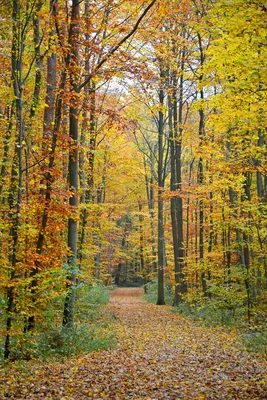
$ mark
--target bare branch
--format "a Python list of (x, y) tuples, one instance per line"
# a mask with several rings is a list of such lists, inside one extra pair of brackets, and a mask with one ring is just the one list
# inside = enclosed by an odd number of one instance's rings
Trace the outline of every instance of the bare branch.
[(108, 60), (122, 45), (124, 43), (135, 33), (139, 26), (141, 22), (145, 16), (155, 3), (158, 0), (152, 0), (152, 1), (146, 8), (140, 16), (131, 31), (123, 38), (108, 52), (106, 56), (102, 58), (96, 66), (93, 73), (91, 73), (79, 87), (78, 89), (79, 91), (88, 84), (95, 72), (101, 68), (103, 64), (107, 62)]

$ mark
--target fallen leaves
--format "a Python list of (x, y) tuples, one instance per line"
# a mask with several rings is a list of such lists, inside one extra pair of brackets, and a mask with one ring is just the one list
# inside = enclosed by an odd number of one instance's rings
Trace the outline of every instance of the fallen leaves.
[[(3, 399), (15, 400), (24, 399), (82, 400), (115, 399), (145, 399), (150, 400), (163, 399), (176, 400), (227, 399), (254, 400), (267, 398), (267, 363), (240, 349), (235, 335), (216, 329), (209, 329), (195, 325), (183, 317), (173, 314), (168, 306), (158, 306), (146, 303), (141, 300), (142, 290), (126, 288), (113, 291), (108, 310), (116, 315), (115, 324), (118, 346), (112, 350), (84, 355), (68, 360), (64, 363), (52, 363), (35, 367), (35, 373), (24, 380), (18, 369), (12, 379), (7, 377), (7, 371), (2, 372), (1, 380), (5, 387), (2, 392)], [(34, 365), (29, 364), (29, 375), (34, 369)]]

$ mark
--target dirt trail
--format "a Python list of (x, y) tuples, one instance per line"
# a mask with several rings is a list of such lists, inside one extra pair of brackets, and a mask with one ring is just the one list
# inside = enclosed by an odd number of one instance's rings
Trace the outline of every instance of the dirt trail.
[(181, 399), (185, 400), (198, 399), (232, 399), (249, 400), (267, 399), (267, 363), (241, 350), (236, 341), (235, 336), (218, 330), (199, 327), (182, 317), (173, 314), (168, 306), (157, 306), (143, 302), (141, 298), (144, 292), (140, 289), (128, 288), (114, 290), (108, 307), (116, 316), (115, 324), (118, 346), (113, 350), (79, 356), (65, 364), (51, 364), (35, 371), (35, 375), (26, 383), (15, 389), (6, 399), (51, 399), (55, 400), (126, 399)]

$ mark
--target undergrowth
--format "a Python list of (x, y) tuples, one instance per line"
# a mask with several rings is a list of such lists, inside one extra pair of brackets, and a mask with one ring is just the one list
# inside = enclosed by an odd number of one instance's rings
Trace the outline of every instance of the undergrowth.
[(55, 308), (55, 302), (47, 307), (45, 311), (42, 320), (46, 323), (38, 323), (34, 332), (30, 333), (22, 333), (14, 338), (12, 337), (10, 357), (9, 361), (24, 360), (43, 360), (49, 358), (71, 356), (93, 351), (98, 351), (104, 349), (108, 349), (114, 346), (116, 341), (112, 331), (111, 326), (113, 319), (112, 315), (103, 310), (103, 306), (107, 304), (109, 300), (109, 296), (106, 288), (100, 287), (87, 287), (82, 285), (77, 289), (76, 296), (76, 304), (75, 323), (73, 327), (67, 327), (62, 326), (62, 302), (64, 299), (59, 297)]
[(238, 333), (238, 339), (242, 348), (250, 352), (255, 352), (263, 354), (267, 354), (267, 327), (266, 323), (262, 321), (259, 324), (255, 315), (253, 319), (249, 324), (246, 317), (246, 312), (241, 307), (233, 312), (233, 310), (221, 307), (218, 307), (216, 300), (209, 299), (207, 302), (198, 306), (193, 306), (187, 303), (183, 303), (178, 306), (173, 308), (173, 311), (188, 317), (199, 324), (210, 327), (226, 327), (230, 329), (235, 329)]
[[(158, 284), (157, 280), (153, 280), (145, 284), (144, 289), (145, 291), (144, 300), (151, 303), (155, 304), (157, 303), (158, 289)], [(171, 286), (167, 284), (165, 284), (165, 291), (164, 289), (165, 295), (165, 303), (168, 305), (172, 305), (173, 301), (173, 292)]]
[[(242, 348), (248, 351), (267, 354), (267, 329), (266, 318), (264, 318), (257, 313), (252, 314), (251, 322), (247, 320), (247, 313), (242, 298), (236, 296), (234, 299), (227, 295), (228, 293), (224, 291), (222, 296), (215, 296), (208, 298), (203, 297), (193, 301), (186, 301), (172, 308), (173, 313), (178, 313), (186, 317), (203, 326), (212, 327), (222, 327), (230, 329), (234, 329), (238, 332), (238, 336)], [(153, 281), (146, 284), (144, 300), (156, 304), (157, 300), (157, 282)], [(165, 302), (169, 305), (173, 305), (173, 298), (174, 294), (172, 289), (165, 285)]]

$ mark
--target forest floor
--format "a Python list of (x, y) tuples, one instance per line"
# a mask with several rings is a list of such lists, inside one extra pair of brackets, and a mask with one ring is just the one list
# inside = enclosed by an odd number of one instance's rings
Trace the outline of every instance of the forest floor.
[(116, 348), (96, 353), (91, 353), (59, 362), (53, 362), (43, 365), (29, 365), (26, 379), (19, 375), (18, 369), (5, 377), (2, 375), (1, 380), (5, 379), (5, 394), (2, 390), (2, 399), (51, 399), (55, 400), (124, 399), (182, 399), (187, 400), (196, 399), (235, 399), (246, 400), (267, 399), (267, 364), (266, 360), (242, 350), (235, 333), (231, 333), (218, 329), (202, 327), (179, 315), (173, 314), (169, 306), (157, 306), (142, 301), (143, 290), (134, 288), (121, 288), (112, 292), (110, 302), (107, 307), (108, 311), (114, 313), (114, 328), (118, 343)]

